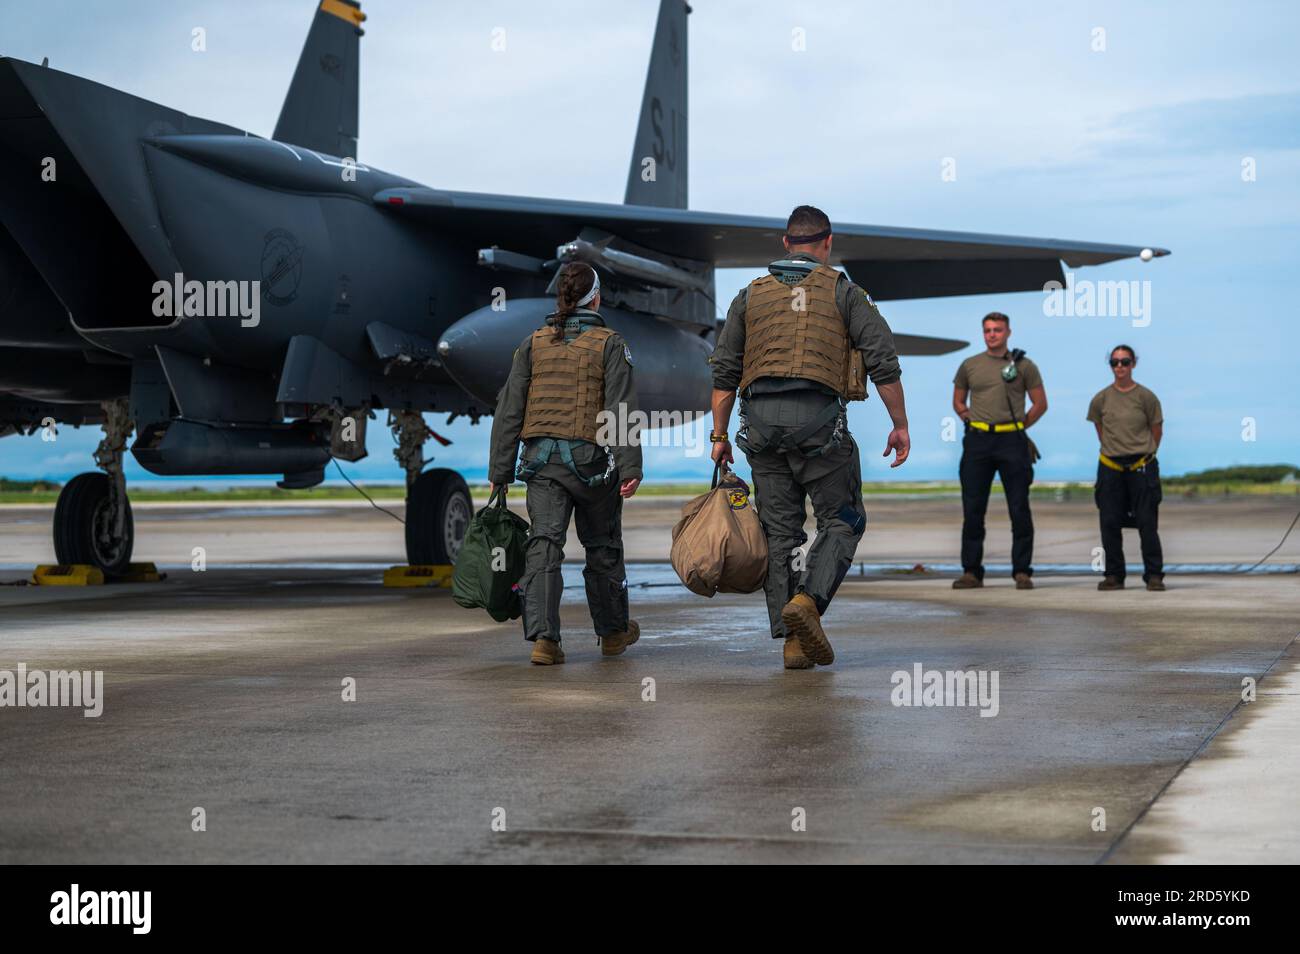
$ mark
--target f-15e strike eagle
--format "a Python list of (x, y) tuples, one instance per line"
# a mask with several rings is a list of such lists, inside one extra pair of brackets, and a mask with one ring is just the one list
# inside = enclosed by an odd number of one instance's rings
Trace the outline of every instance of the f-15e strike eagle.
[[(452, 563), (473, 508), (465, 481), (452, 469), (425, 469), (426, 412), (478, 418), (491, 412), (517, 344), (553, 309), (547, 288), (562, 261), (584, 259), (601, 270), (603, 313), (636, 354), (638, 391), (644, 411), (698, 411), (710, 406), (708, 357), (717, 331), (714, 268), (763, 266), (779, 251), (784, 220), (687, 210), (687, 14), (684, 0), (661, 0), (623, 205), (445, 191), (366, 166), (357, 159), (359, 46), (364, 16), (355, 0), (320, 0), (272, 139), (183, 113), (42, 65), (0, 57), (0, 434), (30, 434), (53, 423), (103, 425), (95, 470), (76, 476), (62, 490), (53, 520), (57, 560), (120, 574), (132, 556), (133, 528), (121, 464), (128, 445), (142, 467), (158, 475), (279, 474), (284, 488), (318, 484), (330, 460), (364, 456), (364, 423), (374, 409), (387, 410), (408, 478), (406, 548), (410, 564)], [(836, 223), (835, 260), (878, 300), (1039, 290), (1063, 270), (1149, 254), (1136, 247)], [(903, 354), (942, 354), (966, 342), (896, 335)]]

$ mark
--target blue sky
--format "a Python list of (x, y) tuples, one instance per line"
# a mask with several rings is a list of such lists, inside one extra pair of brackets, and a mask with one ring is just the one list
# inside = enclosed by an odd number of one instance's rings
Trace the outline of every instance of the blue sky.
[[(1293, 391), (1300, 341), (1290, 282), (1300, 248), (1300, 71), (1294, 54), (1300, 8), (1286, 3), (990, 4), (739, 3), (697, 0), (689, 23), (691, 208), (782, 216), (802, 201), (822, 206), (834, 220), (1162, 246), (1174, 255), (1150, 263), (1130, 262), (1079, 271), (1078, 279), (1150, 282), (1151, 323), (1141, 328), (1125, 317), (1048, 317), (1040, 293), (882, 303), (895, 330), (972, 340), (959, 355), (902, 360), (914, 448), (909, 464), (890, 472), (879, 457), (889, 425), (877, 398), (853, 408), (850, 423), (862, 446), (864, 480), (955, 478), (960, 445), (941, 440), (956, 364), (978, 349), (979, 317), (994, 308), (1013, 316), (1013, 339), (1041, 366), (1051, 409), (1035, 430), (1043, 479), (1089, 478), (1095, 468), (1096, 440), (1084, 418), (1089, 397), (1109, 382), (1108, 347), (1126, 341), (1141, 355), (1136, 377), (1161, 397), (1166, 417), (1162, 463), (1166, 474), (1237, 463), (1300, 463), (1300, 428)], [(365, 0), (359, 159), (435, 187), (617, 201), (621, 200), (657, 3), (478, 3), (448, 15), (439, 4)], [(37, 4), (2, 0), (0, 53), (50, 64), (189, 112), (267, 135), (273, 127), (315, 5), (308, 0), (240, 4), (145, 1), (121, 5), (53, 0)], [(85, 428), (45, 444), (37, 437), (0, 440), (0, 475), (65, 478), (87, 467), (99, 433)], [(436, 459), (476, 480), (484, 475), (488, 428), (430, 421), (455, 442)], [(671, 448), (647, 448), (648, 478), (706, 477), (706, 465)], [(368, 460), (345, 467), (354, 478), (397, 480), (386, 430), (375, 428)], [(719, 275), (719, 302), (726, 302), (753, 274), (729, 271)], [(191, 29), (207, 31), (207, 52), (191, 51)], [(506, 51), (489, 48), (494, 27), (506, 28)], [(793, 29), (805, 30), (806, 50), (792, 50)], [(955, 159), (956, 179), (941, 177), (945, 158)], [(1242, 440), (1245, 418), (1255, 421), (1255, 441)], [(1255, 180), (1243, 181), (1243, 160), (1253, 160)], [(130, 461), (131, 480), (149, 476)]]

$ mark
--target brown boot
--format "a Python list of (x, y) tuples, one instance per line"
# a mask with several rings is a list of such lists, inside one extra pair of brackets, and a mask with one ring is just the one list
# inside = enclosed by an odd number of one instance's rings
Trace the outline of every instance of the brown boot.
[(964, 589), (983, 588), (983, 581), (970, 572), (964, 572), (959, 578), (953, 581), (952, 588), (960, 590)]
[(1014, 574), (1015, 586), (1017, 590), (1031, 590), (1035, 587), (1031, 576), (1027, 573), (1022, 572)]
[(817, 665), (830, 665), (834, 660), (834, 652), (820, 624), (820, 617), (814, 600), (805, 593), (798, 593), (782, 608), (782, 620), (788, 634), (796, 638), (805, 656)]
[(784, 668), (793, 670), (812, 669), (816, 664), (805, 655), (797, 638), (789, 636), (785, 639), (783, 652), (784, 658)]
[(1149, 591), (1158, 592), (1165, 591), (1166, 587), (1163, 581), (1163, 576), (1150, 578), (1146, 583), (1146, 589)]
[(1103, 591), (1121, 590), (1125, 588), (1124, 580), (1113, 576), (1108, 575), (1098, 584), (1097, 589)]
[(616, 656), (622, 654), (628, 647), (639, 639), (639, 624), (633, 620), (629, 620), (627, 630), (623, 632), (604, 636), (600, 638), (602, 656)]
[(566, 661), (563, 651), (558, 641), (542, 638), (535, 640), (531, 656), (531, 663), (535, 665), (547, 665), (562, 664)]

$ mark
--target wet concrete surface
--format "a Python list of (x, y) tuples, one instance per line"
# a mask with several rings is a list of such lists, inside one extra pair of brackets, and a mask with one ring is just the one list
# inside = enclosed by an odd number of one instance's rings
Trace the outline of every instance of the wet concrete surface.
[[(242, 502), (225, 507), (179, 503), (138, 503), (133, 506), (137, 532), (136, 558), (172, 565), (189, 565), (194, 546), (203, 546), (211, 564), (258, 562), (393, 563), (403, 560), (403, 524), (359, 499), (355, 501)], [(1161, 534), (1168, 563), (1253, 563), (1275, 546), (1300, 506), (1300, 495), (1222, 499), (1169, 497), (1161, 507)], [(961, 503), (955, 496), (904, 499), (891, 496), (867, 496), (868, 524), (855, 559), (875, 563), (894, 562), (955, 563), (960, 549)], [(1100, 542), (1096, 510), (1090, 495), (1075, 491), (1069, 500), (1033, 502), (1036, 531), (1035, 560), (1041, 565), (1089, 565)], [(54, 562), (50, 524), (54, 508), (0, 505), (0, 567), (13, 568)], [(625, 552), (629, 560), (666, 561), (671, 530), (685, 498), (637, 497), (624, 511)], [(989, 506), (986, 560), (992, 564), (1009, 562), (1010, 532), (1004, 502), (996, 494)], [(1295, 532), (1270, 563), (1300, 564), (1300, 532)], [(1132, 561), (1139, 558), (1135, 531), (1126, 531), (1126, 552)], [(526, 517), (523, 492), (517, 488), (509, 497), (511, 507)], [(384, 500), (379, 503), (400, 518), (405, 513), (402, 503)], [(571, 534), (568, 555), (581, 561), (582, 549)]]
[(1300, 707), (1300, 642), (1293, 642), (1270, 674), (1258, 684), (1254, 700), (1243, 699), (1226, 724), (1171, 781), (1130, 832), (1117, 843), (1108, 862), (1257, 865), (1300, 861)]
[[(601, 659), (578, 587), (565, 592), (566, 666), (530, 667), (518, 627), (454, 605), (447, 591), (382, 589), (367, 562), (395, 561), (401, 546), (380, 549), (390, 519), (373, 511), (327, 508), (325, 514), (145, 521), (139, 554), (184, 566), (163, 583), (74, 590), (0, 586), (0, 668), (103, 670), (105, 711), (95, 720), (72, 708), (0, 708), (0, 862), (703, 861), (1013, 863), (1181, 860), (1215, 839), (1158, 811), (1210, 753), (1259, 720), (1239, 704), (1243, 676), (1260, 679), (1261, 691), (1291, 684), (1300, 597), (1296, 575), (1171, 577), (1169, 592), (1096, 593), (1094, 576), (1045, 578), (1028, 594), (999, 579), (979, 592), (952, 592), (946, 579), (850, 579), (825, 619), (838, 661), (811, 672), (784, 672), (758, 595), (699, 598), (665, 582), (663, 566), (631, 566), (632, 603), (645, 635), (624, 657)], [(998, 672), (998, 715), (982, 718), (978, 706), (901, 707), (891, 704), (892, 675), (923, 669)], [(1274, 511), (1215, 512), (1221, 539), (1202, 559), (1261, 557), (1286, 528)], [(1215, 756), (1275, 794), (1297, 761), (1277, 745)], [(1270, 859), (1296, 861), (1294, 837), (1267, 839), (1282, 809), (1265, 797), (1237, 801), (1237, 822), (1275, 847)], [(665, 507), (628, 508), (643, 553), (664, 557)], [(303, 541), (318, 541), (305, 556), (342, 563), (334, 568), (225, 568), (216, 553), (301, 561)], [(1069, 504), (1039, 521), (1064, 537), (1086, 539), (1096, 514)], [(13, 562), (27, 530), (3, 524), (13, 511), (0, 513), (0, 563)], [(926, 539), (870, 551), (892, 561), (924, 556)], [(187, 570), (191, 545), (210, 546), (206, 573)], [(1194, 559), (1179, 543), (1178, 515), (1165, 542), (1171, 559)], [(922, 534), (938, 534), (924, 500), (914, 519)], [(206, 810), (207, 831), (191, 831), (193, 808)], [(356, 679), (356, 702), (342, 701), (343, 679)], [(211, 527), (211, 546), (192, 535), (193, 526)], [(1209, 539), (1189, 516), (1188, 539)], [(1296, 561), (1291, 544), (1274, 559)], [(250, 540), (249, 520), (267, 524)]]

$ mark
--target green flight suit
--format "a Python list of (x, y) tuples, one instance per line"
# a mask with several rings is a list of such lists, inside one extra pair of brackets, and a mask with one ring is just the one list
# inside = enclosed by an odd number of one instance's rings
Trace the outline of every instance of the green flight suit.
[[(786, 638), (780, 610), (797, 591), (812, 597), (823, 614), (852, 563), (857, 545), (865, 529), (866, 515), (862, 501), (859, 450), (848, 428), (844, 403), (832, 389), (806, 379), (766, 377), (755, 381), (741, 394), (739, 446), (744, 450), (752, 471), (758, 515), (769, 543), (769, 569), (764, 589), (773, 638)], [(862, 352), (869, 378), (878, 386), (898, 380), (901, 374), (890, 328), (864, 290), (842, 275), (836, 286), (836, 302), (853, 348)], [(742, 377), (748, 287), (734, 298), (711, 359), (714, 389), (735, 391)], [(798, 284), (819, 263), (809, 255), (798, 255), (769, 265), (769, 272), (788, 285)], [(806, 501), (811, 501), (818, 535), (805, 557), (793, 555), (805, 542)], [(807, 434), (818, 418), (827, 422)], [(839, 404), (840, 414), (834, 415), (830, 404)]]
[[(509, 378), (497, 398), (492, 431), (489, 479), (495, 484), (508, 484), (518, 477), (526, 481), (530, 532), (521, 587), (524, 635), (529, 642), (541, 638), (561, 641), (559, 607), (563, 584), (561, 569), (570, 518), (575, 517), (578, 538), (586, 550), (584, 577), (587, 599), (597, 637), (624, 632), (628, 625), (628, 603), (621, 528), (622, 498), (619, 493), (620, 482), (643, 476), (640, 444), (602, 446), (583, 440), (568, 441), (572, 467), (564, 461), (561, 447), (552, 447), (545, 461), (538, 458), (551, 439), (536, 436), (525, 442), (518, 474), (515, 469), (532, 371), (531, 335), (516, 349)], [(638, 409), (630, 352), (621, 336), (613, 334), (603, 347), (604, 407), (617, 420), (626, 420)], [(566, 324), (565, 340), (572, 341), (584, 328), (605, 325), (598, 313), (580, 307)]]

